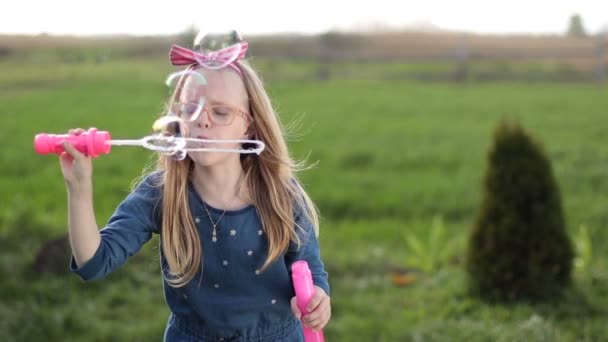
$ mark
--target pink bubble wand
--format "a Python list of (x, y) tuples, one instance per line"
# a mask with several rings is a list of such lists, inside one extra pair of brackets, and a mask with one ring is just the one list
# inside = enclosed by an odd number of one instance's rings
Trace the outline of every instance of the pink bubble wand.
[[(247, 154), (255, 153), (259, 155), (265, 149), (265, 144), (258, 140), (222, 140), (200, 139), (169, 136), (159, 134), (147, 136), (140, 139), (128, 139), (118, 140), (112, 139), (110, 133), (106, 131), (99, 131), (95, 128), (90, 128), (89, 130), (78, 135), (72, 134), (66, 134), (62, 135), (42, 133), (36, 135), (34, 139), (34, 148), (35, 152), (42, 155), (47, 154), (61, 154), (64, 150), (62, 144), (66, 140), (82, 153), (90, 157), (95, 158), (102, 154), (106, 154), (110, 153), (112, 146), (140, 146), (152, 151), (159, 152), (171, 155), (182, 155), (185, 157), (186, 152), (227, 152)], [(252, 144), (258, 146), (254, 148), (221, 148), (209, 147), (209, 144), (225, 144), (227, 143)]]
[[(292, 271), (292, 280), (296, 297), (296, 303), (303, 316), (309, 313), (307, 307), (315, 292), (311, 272), (306, 261), (301, 260), (293, 263), (291, 267)], [(324, 342), (324, 336), (322, 331), (315, 331), (309, 328), (303, 327), (305, 342)]]

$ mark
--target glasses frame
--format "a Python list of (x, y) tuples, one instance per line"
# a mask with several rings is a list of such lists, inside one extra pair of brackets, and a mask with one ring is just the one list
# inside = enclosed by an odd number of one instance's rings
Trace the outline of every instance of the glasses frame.
[[(195, 102), (190, 102), (176, 101), (171, 104), (170, 112), (172, 116), (180, 117), (176, 111), (174, 110), (174, 106), (179, 105), (189, 105), (202, 106), (199, 113), (195, 115), (195, 117), (189, 120), (183, 120), (186, 122), (194, 122), (201, 118), (202, 113), (206, 111), (208, 120), (214, 125), (219, 126), (229, 126), (233, 123), (236, 116), (242, 117), (245, 121), (249, 122), (254, 121), (250, 113), (237, 107), (225, 104), (213, 104), (215, 105), (204, 104), (203, 101)], [(209, 114), (211, 109), (215, 107), (221, 107), (228, 107), (235, 115), (231, 119), (229, 123), (225, 124), (218, 123), (211, 117), (213, 116)]]

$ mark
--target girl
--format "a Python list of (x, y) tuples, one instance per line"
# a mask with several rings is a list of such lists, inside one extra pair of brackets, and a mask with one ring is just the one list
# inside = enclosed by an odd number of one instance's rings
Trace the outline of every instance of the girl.
[[(100, 279), (119, 267), (156, 233), (160, 234), (161, 260), (165, 297), (171, 312), (164, 335), (164, 341), (303, 341), (302, 325), (320, 331), (327, 323), (331, 314), (328, 279), (320, 254), (318, 242), (318, 220), (315, 206), (293, 175), (295, 166), (290, 158), (279, 121), (260, 79), (249, 65), (238, 57), (222, 68), (208, 68), (197, 63), (197, 58), (183, 60), (185, 56), (195, 56), (195, 52), (174, 46), (179, 56), (171, 61), (175, 64), (190, 64), (190, 73), (202, 73), (208, 85), (182, 91), (192, 77), (184, 77), (169, 104), (175, 114), (185, 122), (183, 134), (202, 139), (257, 139), (265, 142), (266, 148), (260, 155), (213, 152), (188, 153), (185, 159), (178, 161), (170, 156), (159, 155), (158, 169), (145, 177), (116, 209), (105, 228), (98, 232), (93, 206), (91, 159), (79, 152), (67, 142), (62, 143), (65, 151), (59, 159), (68, 190), (69, 230), (72, 250), (71, 269), (84, 280)], [(308, 308), (310, 313), (302, 318), (296, 305), (290, 275), (290, 265), (297, 260), (307, 260), (313, 276), (315, 294)], [(206, 102), (199, 113), (188, 110), (203, 97)], [(223, 143), (221, 147), (235, 148), (234, 144)], [(81, 134), (83, 129), (75, 129), (70, 134)], [(246, 51), (247, 44), (241, 41), (241, 47)]]

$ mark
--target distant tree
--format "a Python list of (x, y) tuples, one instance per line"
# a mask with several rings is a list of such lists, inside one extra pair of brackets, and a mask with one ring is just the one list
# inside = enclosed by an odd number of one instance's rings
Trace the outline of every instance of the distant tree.
[(548, 158), (540, 143), (521, 128), (517, 122), (503, 121), (494, 131), (494, 142), (488, 154), (488, 167), (485, 174), (483, 199), (469, 241), (467, 256), (467, 268), (473, 288), (483, 297), (502, 300), (540, 299), (552, 296), (561, 288), (569, 283), (573, 259), (573, 248), (566, 229), (560, 192)]
[(190, 48), (192, 48), (194, 44), (194, 41), (199, 32), (199, 29), (194, 25), (190, 25), (190, 26), (180, 33), (179, 36), (180, 43), (184, 46)]
[(568, 29), (567, 34), (568, 36), (579, 37), (583, 37), (587, 36), (586, 30), (585, 29), (583, 23), (582, 17), (578, 14), (575, 14), (570, 17)]

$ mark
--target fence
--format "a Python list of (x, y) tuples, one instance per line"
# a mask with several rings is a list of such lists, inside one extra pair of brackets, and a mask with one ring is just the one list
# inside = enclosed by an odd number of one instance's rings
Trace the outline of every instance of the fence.
[[(247, 38), (251, 43), (248, 55), (256, 66), (263, 68), (265, 77), (280, 79), (307, 79), (326, 80), (339, 78), (358, 79), (362, 78), (436, 80), (457, 82), (495, 80), (606, 82), (608, 59), (608, 33), (586, 37), (542, 36), (519, 35), (513, 36), (441, 33), (390, 32), (384, 33), (329, 33), (313, 36), (291, 35), (256, 36)], [(0, 60), (12, 58), (21, 61), (28, 61), (27, 57), (36, 51), (43, 51), (42, 55), (66, 63), (85, 63), (90, 60), (98, 63), (117, 58), (150, 59), (166, 59), (169, 47), (176, 42), (183, 42), (183, 37), (175, 36), (145, 37), (57, 37), (43, 35), (35, 37), (0, 36)]]
[[(440, 34), (405, 33), (365, 34), (349, 34), (329, 33), (324, 35), (311, 37), (293, 36), (263, 37), (251, 44), (253, 56), (277, 64), (287, 61), (315, 64), (314, 68), (309, 67), (306, 73), (292, 74), (293, 77), (313, 77), (320, 80), (335, 78), (401, 78), (405, 79), (461, 81), (474, 80), (524, 80), (602, 82), (606, 81), (608, 34), (580, 38), (557, 36), (489, 36), (450, 33)], [(382, 64), (393, 67), (381, 68), (371, 66)], [(278, 73), (282, 68), (268, 68)]]

